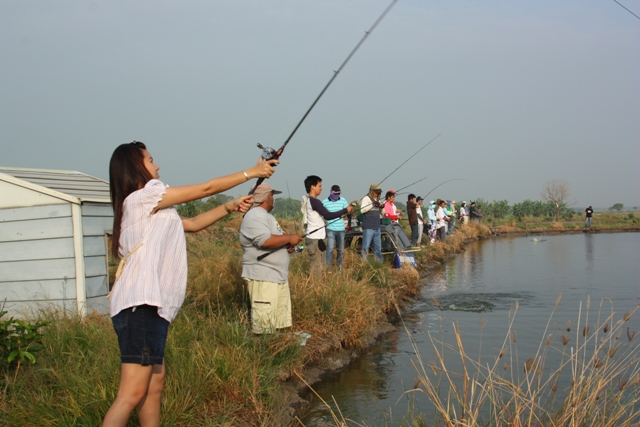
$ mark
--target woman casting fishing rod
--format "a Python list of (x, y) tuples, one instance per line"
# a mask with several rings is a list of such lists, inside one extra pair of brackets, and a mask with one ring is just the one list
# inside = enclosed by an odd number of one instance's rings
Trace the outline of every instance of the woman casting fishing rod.
[(170, 188), (159, 180), (159, 169), (144, 143), (136, 141), (118, 146), (112, 155), (109, 167), (110, 192), (114, 214), (112, 245), (113, 254), (122, 259), (110, 297), (110, 312), (120, 348), (121, 374), (117, 396), (106, 415), (102, 426), (125, 426), (132, 412), (136, 407), (141, 425), (160, 425), (160, 401), (165, 379), (164, 352), (169, 326), (176, 316), (185, 298), (187, 279), (187, 263), (185, 233), (202, 230), (232, 212), (247, 212), (253, 201), (251, 196), (243, 196), (192, 218), (180, 218), (174, 206), (220, 193), (254, 178), (269, 178), (273, 173), (276, 160), (260, 161), (253, 167), (230, 175), (212, 179), (204, 183)]

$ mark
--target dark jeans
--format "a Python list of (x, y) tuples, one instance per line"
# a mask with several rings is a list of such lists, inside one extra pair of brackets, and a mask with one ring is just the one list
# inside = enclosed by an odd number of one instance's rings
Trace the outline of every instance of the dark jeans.
[(411, 225), (411, 244), (412, 246), (416, 246), (418, 241), (419, 233), (418, 235), (419, 231), (418, 223)]

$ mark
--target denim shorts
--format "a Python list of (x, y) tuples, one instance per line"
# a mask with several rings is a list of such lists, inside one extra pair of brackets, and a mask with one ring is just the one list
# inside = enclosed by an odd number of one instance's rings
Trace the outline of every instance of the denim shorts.
[(158, 315), (157, 306), (141, 305), (124, 309), (112, 318), (112, 323), (117, 335), (121, 354), (121, 363), (133, 363), (145, 366), (148, 365), (163, 364), (164, 353), (168, 329), (170, 323)]

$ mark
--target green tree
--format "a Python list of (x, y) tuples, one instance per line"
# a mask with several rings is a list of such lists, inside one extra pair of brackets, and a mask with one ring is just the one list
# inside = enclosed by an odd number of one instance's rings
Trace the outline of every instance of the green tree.
[(288, 198), (275, 198), (274, 204), (274, 208), (272, 214), (277, 217), (291, 219), (300, 218), (302, 217), (301, 208), (302, 202), (299, 200)]
[(609, 206), (609, 211), (613, 211), (614, 210), (619, 212), (623, 210), (624, 205), (621, 203), (617, 203), (610, 207)]
[(512, 215), (517, 218), (520, 219), (524, 218), (526, 216), (525, 211), (524, 203), (522, 202), (520, 203), (515, 203), (512, 207)]
[(179, 215), (186, 218), (190, 218), (212, 209), (230, 201), (234, 200), (234, 197), (223, 194), (218, 194), (207, 198), (188, 202), (176, 206)]
[[(490, 205), (490, 212), (496, 219), (500, 218), (504, 218), (511, 213), (512, 209), (507, 200), (496, 201), (494, 200)], [(486, 213), (489, 214), (489, 211)]]

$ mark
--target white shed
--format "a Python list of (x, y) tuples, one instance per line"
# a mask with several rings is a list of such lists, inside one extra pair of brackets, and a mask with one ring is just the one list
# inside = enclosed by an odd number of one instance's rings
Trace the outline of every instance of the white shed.
[(108, 303), (106, 299), (108, 281), (108, 265), (107, 234), (111, 234), (113, 223), (113, 211), (111, 207), (108, 182), (79, 172), (71, 171), (14, 168), (0, 167), (0, 308), (4, 302), (4, 309), (14, 316), (32, 312), (42, 307), (53, 306), (66, 311), (75, 311), (83, 317), (88, 311), (108, 312)]

